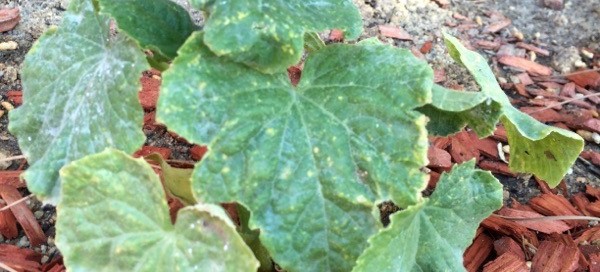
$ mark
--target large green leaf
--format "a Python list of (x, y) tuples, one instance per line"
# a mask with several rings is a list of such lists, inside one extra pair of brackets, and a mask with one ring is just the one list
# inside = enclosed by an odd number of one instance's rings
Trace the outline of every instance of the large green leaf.
[[(431, 124), (434, 131), (455, 132), (463, 127), (467, 123), (475, 129), (480, 137), (490, 134), (489, 128), (497, 123), (497, 114), (486, 114), (494, 111), (481, 112), (481, 109), (498, 104), (501, 108), (501, 120), (506, 129), (511, 150), (510, 167), (512, 171), (533, 173), (553, 187), (557, 185), (577, 158), (579, 154), (583, 149), (584, 142), (582, 138), (573, 132), (542, 124), (533, 118), (521, 112), (512, 106), (508, 98), (499, 86), (485, 59), (480, 55), (467, 49), (454, 37), (446, 35), (446, 43), (453, 58), (468, 69), (480, 86), (482, 90), (475, 95), (440, 89), (434, 89), (434, 94), (437, 90), (435, 101), (423, 112), (428, 113), (431, 119), (442, 117)], [(479, 119), (484, 129), (477, 128), (477, 115), (480, 115)], [(442, 123), (445, 121), (454, 124), (464, 124), (451, 126)], [(464, 116), (469, 116), (470, 121), (466, 122)], [(454, 101), (463, 101), (462, 105)], [(471, 100), (466, 96), (472, 96)]]
[(169, 0), (130, 0), (126, 1), (118, 0), (98, 0), (101, 8), (101, 12), (110, 15), (117, 21), (119, 28), (125, 32), (139, 43), (142, 48), (149, 49), (167, 59), (173, 59), (177, 54), (177, 50), (186, 40), (197, 27), (193, 22), (189, 14), (184, 8)]
[(133, 159), (123, 152), (112, 149), (108, 149), (101, 153), (85, 157), (63, 168), (60, 173), (64, 181), (62, 190), (63, 196), (57, 208), (57, 243), (69, 271), (256, 271), (258, 264), (250, 250), (236, 232), (235, 227), (221, 207), (214, 205), (198, 205), (185, 208), (179, 211), (175, 225), (171, 224), (166, 197), (158, 177), (149, 165), (141, 159)]
[(226, 0), (222, 1), (206, 0), (190, 0), (197, 8), (207, 11), (209, 15), (204, 28), (206, 32), (204, 41), (216, 55), (230, 57), (236, 61), (245, 63), (262, 71), (270, 73), (283, 71), (288, 67), (295, 64), (300, 60), (303, 50), (304, 32), (317, 32), (333, 28), (343, 29), (347, 38), (353, 39), (358, 37), (362, 29), (362, 21), (358, 10), (350, 0), (284, 0), (270, 1), (248, 0)]
[(502, 206), (502, 186), (488, 171), (474, 170), (475, 162), (471, 161), (460, 165), (456, 165), (450, 173), (444, 173), (431, 197), (425, 201), (393, 215), (391, 219), (391, 225), (373, 237), (369, 240), (370, 246), (358, 260), (357, 265), (353, 271), (465, 271), (463, 264), (463, 252), (472, 241), (479, 223), (494, 211)]
[(379, 227), (372, 213), (376, 202), (389, 198), (404, 207), (418, 202), (425, 178), (419, 169), (426, 164), (427, 145), (424, 116), (412, 110), (429, 102), (433, 73), (426, 63), (415, 58), (409, 51), (373, 43), (329, 46), (312, 54), (307, 60), (299, 86), (293, 88), (285, 73), (266, 75), (240, 64), (216, 56), (202, 44), (202, 33), (197, 33), (183, 46), (171, 69), (164, 74), (163, 89), (158, 102), (157, 119), (191, 142), (208, 145), (209, 151), (194, 171), (193, 186), (198, 200), (213, 202), (240, 202), (252, 212), (250, 227), (261, 229), (261, 240), (279, 264), (292, 271), (348, 271), (362, 250), (365, 239)]
[(144, 135), (141, 131), (143, 112), (138, 100), (139, 80), (142, 71), (148, 69), (144, 55), (133, 41), (121, 35), (111, 35), (109, 28), (109, 17), (97, 14), (91, 0), (73, 0), (59, 28), (47, 32), (37, 42), (28, 54), (23, 65), (22, 74), (24, 105), (10, 113), (10, 121), (9, 130), (18, 138), (19, 143), (31, 166), (24, 175), (30, 191), (47, 202), (56, 203), (59, 197), (60, 185), (58, 170), (69, 162), (100, 151), (107, 147), (114, 147), (129, 152), (134, 152), (144, 141)]

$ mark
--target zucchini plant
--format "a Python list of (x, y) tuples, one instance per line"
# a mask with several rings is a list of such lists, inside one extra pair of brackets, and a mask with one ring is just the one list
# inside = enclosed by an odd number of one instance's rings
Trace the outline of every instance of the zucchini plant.
[[(459, 93), (434, 84), (432, 68), (406, 50), (383, 44), (373, 38), (350, 44), (324, 45), (314, 33), (334, 28), (343, 30), (349, 41), (360, 36), (362, 22), (358, 11), (350, 0), (301, 0), (279, 1), (234, 0), (190, 0), (192, 6), (205, 12), (204, 28), (197, 27), (183, 8), (168, 0), (72, 0), (60, 26), (47, 31), (28, 53), (22, 71), (24, 105), (10, 113), (10, 130), (17, 138), (31, 166), (24, 174), (29, 190), (46, 203), (59, 205), (56, 241), (69, 271), (164, 271), (272, 271), (276, 265), (288, 271), (462, 271), (462, 253), (470, 243), (480, 221), (502, 206), (502, 185), (488, 172), (476, 169), (474, 160), (455, 166), (451, 172), (443, 174), (435, 192), (428, 199), (421, 196), (428, 177), (421, 169), (427, 165), (428, 134), (448, 135), (469, 127), (482, 138), (491, 134), (499, 121), (506, 127), (511, 148), (510, 169), (534, 174), (556, 187), (584, 146), (581, 138), (572, 132), (546, 126), (513, 108), (481, 56), (464, 48), (456, 38), (445, 35), (451, 57), (469, 69), (482, 90)], [(163, 183), (146, 161), (129, 156), (145, 142), (142, 127), (143, 111), (137, 99), (140, 74), (151, 67), (164, 70), (156, 119), (190, 142), (209, 147), (205, 156), (192, 171), (173, 168), (156, 156), (146, 158), (163, 166)], [(385, 228), (379, 220), (378, 204), (388, 200), (403, 209), (391, 216), (391, 224)], [(187, 207), (180, 210), (174, 224), (170, 219), (165, 195), (178, 197)], [(298, 63), (306, 52), (303, 72), (298, 85), (291, 84), (285, 68)], [(238, 202), (239, 225), (217, 204)], [(119, 30), (111, 31), (111, 22), (115, 22)]]

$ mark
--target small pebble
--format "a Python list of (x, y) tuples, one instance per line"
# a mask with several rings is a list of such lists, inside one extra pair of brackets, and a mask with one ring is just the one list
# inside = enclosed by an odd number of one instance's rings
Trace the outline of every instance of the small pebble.
[(57, 249), (56, 247), (51, 247), (48, 251), (48, 255), (51, 255), (55, 253)]
[(53, 248), (54, 248), (53, 246), (55, 245), (54, 238), (52, 237), (48, 237), (47, 241), (47, 245)]
[(35, 218), (39, 220), (44, 214), (44, 212), (39, 210), (37, 211), (35, 211), (34, 214)]
[(24, 247), (28, 247), (30, 245), (30, 241), (29, 243), (27, 236), (23, 236), (17, 243), (16, 245), (19, 247), (24, 248)]
[(8, 111), (10, 111), (14, 109), (14, 106), (10, 103), (6, 101), (2, 101), (1, 103), (0, 101), (0, 105), (5, 109)]
[(593, 59), (594, 58), (594, 54), (593, 53), (588, 51), (584, 49), (582, 49), (581, 52), (583, 56), (589, 59)]
[(514, 26), (511, 30), (511, 34), (512, 34), (514, 38), (518, 39), (520, 41), (524, 40), (524, 34), (515, 27)]
[(537, 55), (534, 51), (530, 51), (529, 54), (529, 59), (532, 61), (536, 61), (537, 57)]
[(40, 248), (41, 253), (44, 254), (45, 254), (47, 250), (47, 246), (45, 245), (41, 245)]
[(481, 17), (480, 16), (476, 16), (475, 18), (475, 22), (480, 26), (484, 25), (483, 24), (483, 21)]
[(4, 42), (0, 43), (0, 51), (5, 51), (16, 50), (18, 47), (18, 43), (17, 43), (14, 41), (7, 41), (9, 42)]
[(576, 133), (580, 135), (585, 141), (589, 142), (593, 142), (593, 133), (589, 131), (583, 130), (577, 130)]
[(41, 261), (42, 264), (44, 264), (48, 262), (49, 258), (47, 255), (43, 255), (45, 256), (42, 256)]
[(575, 62), (574, 65), (575, 67), (579, 68), (583, 68), (587, 67), (587, 64), (584, 62), (580, 60), (579, 60)]
[(0, 118), (4, 115), (5, 111), (1, 110), (0, 111)]
[(599, 134), (595, 132), (593, 133), (592, 134), (592, 141), (597, 144), (600, 144), (600, 134)]

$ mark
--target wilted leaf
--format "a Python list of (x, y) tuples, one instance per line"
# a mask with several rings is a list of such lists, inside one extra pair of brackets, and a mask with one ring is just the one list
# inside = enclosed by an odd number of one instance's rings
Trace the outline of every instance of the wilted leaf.
[(250, 227), (261, 229), (261, 240), (271, 252), (277, 263), (292, 271), (348, 271), (364, 247), (364, 240), (378, 229), (377, 219), (371, 214), (377, 201), (391, 199), (403, 207), (417, 202), (426, 180), (420, 170), (426, 163), (427, 142), (424, 117), (412, 109), (429, 102), (432, 72), (426, 63), (415, 58), (409, 51), (373, 43), (329, 46), (312, 54), (306, 61), (300, 83), (294, 89), (285, 73), (266, 75), (240, 64), (217, 57), (202, 44), (202, 33), (197, 33), (185, 44), (170, 70), (164, 74), (163, 89), (158, 103), (157, 118), (178, 134), (194, 143), (208, 145), (209, 151), (194, 171), (193, 186), (199, 200), (213, 202), (240, 202), (252, 212)]
[(472, 241), (479, 223), (494, 211), (502, 206), (502, 186), (488, 171), (474, 170), (475, 160), (460, 165), (456, 165), (450, 173), (444, 173), (437, 185), (435, 192), (425, 201), (395, 214), (391, 218), (391, 225), (373, 237), (369, 240), (370, 246), (358, 260), (357, 265), (353, 271), (465, 271), (463, 264), (463, 252)]
[(176, 57), (178, 48), (183, 44), (193, 31), (198, 29), (185, 9), (177, 4), (169, 0), (130, 0), (126, 1), (118, 0), (98, 0), (102, 13), (109, 15), (117, 21), (119, 28), (139, 43), (142, 48), (149, 49), (167, 59), (172, 59)]
[[(472, 95), (474, 100), (465, 103), (472, 104), (480, 100), (479, 105), (469, 110), (470, 105), (458, 107), (453, 103), (447, 102), (438, 102), (428, 106), (429, 110), (435, 108), (430, 118), (442, 116), (442, 119), (434, 121), (436, 127), (433, 131), (442, 131), (447, 132), (452, 130), (440, 125), (442, 121), (447, 121), (456, 124), (465, 123), (459, 119), (448, 120), (449, 118), (457, 116), (456, 111), (461, 108), (465, 110), (462, 116), (466, 114), (475, 117), (480, 114), (480, 126), (486, 126), (485, 130), (478, 128), (476, 117), (467, 123), (481, 136), (489, 135), (489, 127), (497, 121), (495, 115), (491, 115), (478, 113), (486, 103), (499, 104), (501, 108), (501, 120), (506, 129), (511, 152), (509, 164), (512, 171), (532, 173), (544, 180), (552, 187), (557, 186), (560, 181), (577, 158), (583, 147), (583, 139), (573, 132), (550, 126), (544, 125), (528, 115), (521, 112), (512, 106), (508, 98), (499, 86), (485, 59), (480, 55), (467, 49), (454, 37), (446, 35), (446, 43), (453, 58), (468, 69), (482, 89), (477, 95)], [(459, 94), (445, 90), (438, 89), (437, 96), (450, 97), (454, 99), (467, 99), (463, 93)], [(453, 130), (462, 126), (451, 126)]]
[(267, 73), (282, 72), (286, 68), (295, 64), (300, 60), (303, 50), (305, 32), (317, 32), (334, 28), (344, 30), (347, 38), (354, 39), (358, 37), (362, 29), (362, 21), (358, 10), (350, 0), (300, 0), (278, 1), (238, 0), (214, 1), (210, 0), (190, 0), (195, 7), (206, 11), (209, 15), (204, 28), (206, 32), (204, 41), (213, 52), (220, 56), (227, 56), (238, 62), (242, 62)]
[(434, 85), (432, 89), (432, 103), (420, 108), (419, 111), (430, 117), (430, 121), (427, 125), (428, 132), (434, 135), (446, 136), (460, 131), (467, 125), (477, 133), (480, 138), (491, 135), (495, 129), (502, 113), (502, 107), (498, 102), (494, 101), (481, 92), (467, 92), (450, 90), (438, 85)]
[(69, 162), (103, 150), (107, 147), (115, 147), (132, 154), (144, 141), (144, 135), (141, 131), (143, 112), (138, 100), (137, 93), (140, 87), (139, 79), (141, 72), (149, 68), (144, 59), (144, 55), (133, 41), (121, 35), (111, 35), (109, 28), (109, 17), (96, 14), (91, 0), (72, 0), (59, 28), (48, 31), (37, 42), (26, 57), (22, 71), (23, 95), (25, 102), (22, 106), (11, 112), (9, 129), (18, 139), (21, 147), (31, 166), (24, 174), (29, 190), (47, 202), (56, 203), (59, 197), (60, 185), (58, 170)]
[(62, 191), (63, 195), (57, 209), (57, 242), (69, 271), (254, 271), (259, 267), (250, 250), (236, 232), (235, 227), (221, 207), (214, 205), (196, 205), (180, 210), (175, 225), (171, 224), (165, 193), (157, 176), (149, 165), (141, 159), (133, 159), (123, 152), (112, 149), (108, 149), (101, 153), (89, 156), (74, 162), (60, 171), (64, 182)]

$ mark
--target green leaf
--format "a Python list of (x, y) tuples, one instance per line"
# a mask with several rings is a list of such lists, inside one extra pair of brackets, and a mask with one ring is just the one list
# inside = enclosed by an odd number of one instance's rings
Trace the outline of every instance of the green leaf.
[(229, 57), (238, 62), (242, 62), (263, 72), (270, 73), (280, 72), (297, 63), (302, 56), (305, 32), (317, 32), (334, 28), (344, 30), (347, 38), (352, 39), (357, 38), (362, 30), (362, 21), (358, 10), (350, 0), (299, 0), (277, 1), (241, 0), (209, 1), (205, 0), (191, 0), (192, 4), (197, 8), (204, 10), (210, 14), (205, 24), (204, 31), (206, 32), (204, 41), (216, 55)]
[(428, 131), (434, 135), (446, 136), (457, 132), (463, 129), (467, 125), (477, 133), (480, 138), (486, 137), (492, 134), (502, 114), (502, 107), (498, 102), (491, 100), (488, 96), (481, 92), (468, 92), (451, 90), (435, 84), (432, 89), (432, 97), (434, 97), (431, 104), (425, 105), (418, 110), (427, 116), (431, 119), (427, 126)]
[(57, 208), (57, 243), (69, 271), (256, 271), (258, 264), (250, 250), (235, 231), (235, 227), (221, 207), (214, 205), (197, 205), (180, 210), (175, 225), (171, 224), (166, 197), (158, 177), (147, 163), (141, 159), (133, 159), (123, 152), (112, 149), (108, 149), (101, 153), (89, 156), (74, 162), (61, 170), (61, 175), (64, 181), (63, 196)]
[(502, 186), (488, 171), (474, 170), (475, 162), (474, 160), (460, 165), (456, 165), (450, 173), (443, 173), (434, 193), (425, 201), (393, 215), (390, 226), (369, 239), (370, 246), (357, 261), (357, 265), (353, 271), (465, 271), (463, 264), (463, 252), (472, 241), (479, 223), (494, 211), (502, 206)]
[[(444, 128), (438, 124), (458, 115), (456, 111), (465, 110), (460, 116), (470, 115), (473, 119), (466, 123), (473, 126), (480, 136), (488, 135), (490, 126), (495, 123), (496, 115), (478, 113), (483, 105), (489, 103), (498, 103), (501, 108), (501, 120), (506, 129), (511, 152), (509, 164), (512, 171), (532, 173), (544, 180), (552, 187), (557, 186), (583, 149), (584, 141), (580, 136), (573, 132), (550, 126), (544, 125), (528, 115), (521, 112), (512, 106), (508, 98), (499, 86), (485, 59), (480, 55), (467, 49), (454, 37), (446, 35), (446, 42), (451, 56), (458, 62), (467, 68), (481, 87), (481, 92), (477, 95), (471, 95), (473, 100), (463, 102), (469, 105), (463, 106), (452, 101), (464, 99), (469, 99), (465, 95), (438, 89), (442, 94), (436, 94), (435, 102), (440, 97), (449, 97), (453, 100), (443, 99), (431, 105), (437, 109), (429, 118), (443, 117), (434, 123), (436, 127), (434, 131), (443, 131), (447, 132), (460, 127), (455, 124), (465, 124), (464, 120), (455, 119), (450, 121), (452, 126)], [(480, 115), (483, 128), (477, 128), (475, 116)], [(469, 109), (470, 105), (477, 104), (480, 105)]]
[(154, 152), (153, 154), (146, 156), (145, 159), (152, 161), (160, 165), (162, 173), (163, 181), (165, 188), (169, 193), (178, 198), (186, 205), (193, 205), (197, 202), (193, 194), (191, 183), (192, 169), (175, 168), (171, 166), (164, 160), (162, 156)]
[(177, 55), (177, 50), (198, 27), (194, 24), (189, 14), (184, 8), (169, 0), (130, 0), (126, 1), (118, 0), (98, 0), (101, 8), (101, 12), (111, 16), (116, 20), (120, 29), (122, 30), (139, 43), (142, 48), (149, 49), (167, 59), (174, 59)]
[(426, 163), (427, 142), (424, 116), (412, 109), (429, 102), (433, 73), (426, 63), (415, 58), (409, 51), (384, 45), (366, 44), (355, 46), (338, 44), (329, 46), (308, 57), (299, 85), (294, 89), (285, 73), (266, 75), (240, 64), (216, 56), (202, 44), (202, 33), (197, 33), (183, 46), (171, 69), (164, 74), (162, 92), (158, 102), (157, 119), (191, 142), (208, 145), (209, 151), (196, 168), (192, 181), (196, 196), (201, 200), (216, 203), (237, 201), (252, 211), (251, 228), (261, 228), (261, 241), (271, 252), (276, 262), (291, 271), (349, 271), (363, 248), (364, 240), (380, 226), (372, 213), (379, 200), (391, 199), (401, 206), (413, 204), (420, 200), (420, 191), (425, 187), (425, 177), (420, 170)]
[(46, 32), (36, 43), (27, 56), (23, 65), (22, 74), (24, 105), (11, 112), (9, 130), (18, 138), (19, 143), (31, 166), (24, 174), (29, 190), (48, 203), (56, 203), (60, 195), (60, 182), (58, 171), (62, 166), (72, 161), (103, 150), (107, 147), (113, 147), (132, 153), (143, 144), (145, 138), (141, 128), (143, 116), (143, 111), (138, 101), (139, 79), (141, 72), (149, 68), (143, 54), (134, 42), (121, 35), (111, 35), (109, 28), (109, 18), (95, 12), (92, 0), (73, 0), (58, 29)]
[(307, 52), (310, 53), (317, 51), (325, 47), (326, 45), (320, 37), (318, 33), (313, 32), (309, 32), (304, 34), (305, 43), (304, 47)]

